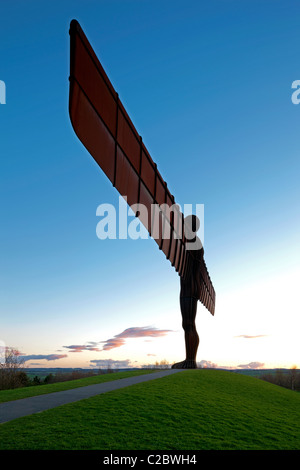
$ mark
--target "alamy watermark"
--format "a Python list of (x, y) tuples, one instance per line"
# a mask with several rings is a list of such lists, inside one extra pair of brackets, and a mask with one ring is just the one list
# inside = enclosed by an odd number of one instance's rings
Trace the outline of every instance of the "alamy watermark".
[(4, 81), (0, 80), (0, 104), (6, 104), (6, 86)]
[(292, 89), (296, 89), (292, 94), (291, 99), (293, 104), (297, 104), (296, 105), (300, 103), (300, 80), (296, 80), (292, 82), (292, 86), (291, 87)]
[[(166, 203), (162, 205), (154, 204), (151, 205), (150, 214), (147, 207), (142, 204), (135, 204), (128, 206), (126, 197), (119, 196), (119, 203), (117, 209), (113, 204), (105, 203), (98, 205), (96, 212), (96, 216), (101, 217), (100, 221), (97, 223), (96, 230), (97, 237), (102, 240), (109, 239), (146, 239), (150, 238), (149, 231), (153, 239), (169, 239), (173, 236), (176, 239), (181, 239), (184, 235), (187, 241), (186, 248), (190, 250), (195, 250), (199, 249), (199, 243), (204, 244), (204, 204), (184, 204), (183, 212), (178, 204), (169, 207)], [(168, 220), (173, 220), (174, 229), (173, 233)], [(186, 214), (183, 221), (180, 214)]]

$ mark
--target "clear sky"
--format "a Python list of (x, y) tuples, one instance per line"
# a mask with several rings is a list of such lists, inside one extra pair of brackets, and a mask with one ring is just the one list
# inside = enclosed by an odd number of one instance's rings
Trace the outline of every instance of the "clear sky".
[(12, 1), (0, 5), (0, 79), (6, 84), (6, 104), (0, 104), (1, 207), (0, 256), (0, 341), (19, 350), (26, 357), (28, 366), (53, 367), (95, 367), (99, 365), (140, 366), (165, 359), (170, 363), (185, 359), (184, 341), (179, 304), (179, 277), (153, 240), (99, 240), (96, 235), (97, 207), (105, 203), (118, 207), (119, 195), (77, 138), (71, 126), (68, 113), (69, 25), (73, 17), (79, 21), (163, 177), (179, 204), (204, 204), (205, 259), (216, 291), (216, 310), (214, 318), (199, 302), (197, 320), (200, 343), (197, 359), (199, 363), (227, 367), (300, 367), (299, 339), (300, 313), (299, 288), (300, 106), (292, 103), (292, 82), (300, 79), (300, 3), (287, 0), (184, 0)]

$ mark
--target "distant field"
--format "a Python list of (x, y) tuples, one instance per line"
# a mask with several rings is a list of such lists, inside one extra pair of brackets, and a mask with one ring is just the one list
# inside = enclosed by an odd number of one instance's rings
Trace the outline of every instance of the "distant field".
[(287, 369), (237, 369), (238, 370), (234, 370), (233, 372), (241, 374), (248, 375), (254, 377), (260, 377), (267, 374), (276, 374), (278, 370), (279, 370), (284, 374), (289, 374), (291, 370)]
[[(29, 368), (25, 367), (23, 370), (31, 380), (36, 376), (41, 380), (44, 380), (46, 376), (50, 374), (54, 375), (61, 374), (70, 374), (74, 372), (85, 373), (89, 373), (93, 372), (97, 375), (97, 370), (93, 369), (73, 368)], [(128, 369), (103, 369), (101, 373), (107, 373), (107, 370), (112, 373), (118, 372), (133, 371), (137, 370), (137, 368), (132, 369), (126, 368)]]
[(300, 449), (300, 394), (248, 376), (219, 370), (188, 370), (174, 375), (132, 386), (34, 415), (15, 420), (0, 426), (0, 449), (36, 449), (87, 450), (91, 449), (108, 450), (247, 450), (279, 449), (283, 450)]
[(9, 390), (0, 390), (0, 403), (29, 397), (44, 394), (56, 392), (99, 383), (130, 377), (153, 372), (154, 371), (138, 369), (133, 371), (117, 372), (100, 375), (97, 375), (86, 378), (54, 383), (52, 384), (47, 384), (25, 387)]

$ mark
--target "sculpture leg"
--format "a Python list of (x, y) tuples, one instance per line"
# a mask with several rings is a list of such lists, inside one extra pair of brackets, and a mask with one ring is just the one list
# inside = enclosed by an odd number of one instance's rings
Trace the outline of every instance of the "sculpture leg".
[(197, 333), (195, 323), (197, 308), (197, 299), (192, 297), (181, 297), (180, 302), (182, 317), (182, 325), (184, 330), (185, 336), (186, 359), (184, 361), (174, 364), (171, 368), (197, 368), (196, 362), (196, 358), (199, 342), (199, 337)]

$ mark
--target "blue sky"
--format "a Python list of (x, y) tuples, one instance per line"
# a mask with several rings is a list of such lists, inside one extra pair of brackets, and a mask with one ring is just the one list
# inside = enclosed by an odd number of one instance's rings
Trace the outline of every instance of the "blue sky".
[[(214, 318), (199, 303), (197, 321), (200, 343), (197, 359), (221, 366), (236, 367), (253, 363), (272, 367), (300, 365), (299, 352), (297, 348), (300, 305), (298, 294), (299, 270), (299, 152), (300, 106), (292, 103), (292, 81), (300, 79), (299, 46), (300, 7), (293, 1), (250, 0), (172, 1), (103, 0), (99, 1), (12, 1), (0, 7), (0, 79), (6, 83), (6, 105), (0, 105), (1, 204), (0, 287), (1, 341), (34, 358), (27, 365), (89, 367), (107, 361), (141, 365), (165, 359), (171, 363), (184, 359), (184, 346), (179, 305), (179, 278), (152, 240), (99, 240), (96, 235), (96, 208), (104, 202), (118, 206), (118, 194), (73, 133), (68, 114), (69, 25), (73, 17), (79, 21), (150, 153), (179, 204), (205, 204), (205, 258), (217, 295), (216, 313)], [(118, 347), (103, 349), (108, 340), (116, 337), (124, 340)]]

